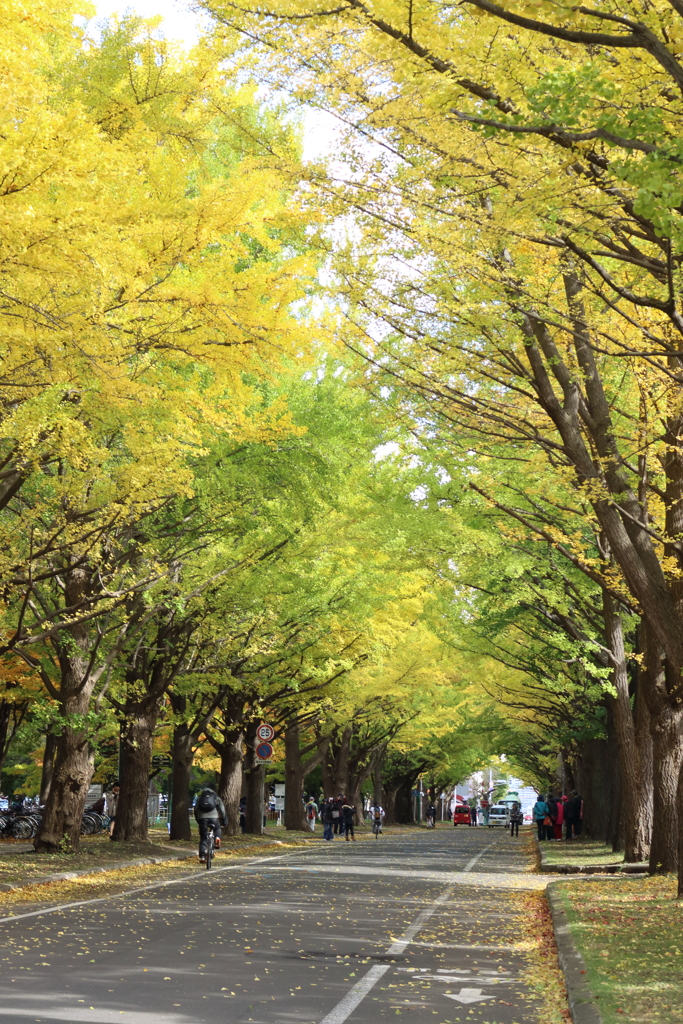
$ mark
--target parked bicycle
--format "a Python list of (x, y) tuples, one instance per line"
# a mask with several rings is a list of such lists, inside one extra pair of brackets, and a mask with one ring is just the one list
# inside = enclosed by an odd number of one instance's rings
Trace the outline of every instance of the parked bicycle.
[[(38, 834), (42, 821), (42, 813), (38, 811), (27, 813), (6, 812), (0, 815), (0, 837), (17, 839), (26, 841), (32, 839)], [(93, 835), (108, 831), (110, 820), (108, 816), (91, 811), (85, 811), (82, 818), (80, 831), (80, 835)]]

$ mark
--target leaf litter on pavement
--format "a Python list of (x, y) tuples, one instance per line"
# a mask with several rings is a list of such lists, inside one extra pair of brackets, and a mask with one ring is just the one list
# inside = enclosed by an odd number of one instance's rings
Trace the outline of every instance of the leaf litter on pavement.
[[(457, 889), (459, 942), (496, 946), (506, 942), (506, 956), (518, 958), (524, 981), (530, 986), (522, 1019), (511, 1024), (566, 1024), (570, 1021), (545, 896), (529, 884), (538, 880), (525, 869), (507, 876), (504, 888), (492, 887), (503, 875), (473, 874)], [(223, 905), (229, 913), (230, 932), (211, 940), (215, 950), (204, 949), (193, 934), (184, 937), (177, 953), (188, 958), (199, 976), (224, 943), (242, 951), (245, 970), (226, 978), (219, 995), (230, 1002), (241, 996), (248, 998), (252, 988), (278, 969), (263, 959), (264, 953), (282, 950), (284, 939), (271, 931), (267, 916), (251, 913), (240, 915), (230, 900)], [(46, 906), (126, 894), (133, 888), (179, 879), (205, 870), (184, 860), (159, 865), (124, 869), (109, 875), (97, 875), (3, 894), (0, 898), (5, 914), (20, 913)], [(28, 928), (7, 947), (18, 973), (49, 965), (52, 952), (59, 949), (74, 964), (103, 963), (125, 935), (104, 934), (74, 940), (62, 916), (41, 929)], [(327, 963), (311, 963), (311, 981), (306, 985), (299, 976), (288, 985), (285, 971), (282, 978), (284, 994), (296, 1000), (306, 988), (325, 990), (326, 973), (333, 970), (335, 980), (352, 986), (374, 960), (372, 953), (352, 955), (340, 952)], [(383, 912), (372, 883), (356, 885), (343, 912), (336, 917), (339, 927), (367, 917), (368, 905), (372, 900), (374, 922)], [(454, 1006), (445, 1011), (427, 1010), (436, 1024), (498, 1024), (494, 1004), (487, 1004), (484, 1018), (469, 1007)], [(125, 938), (131, 950), (143, 955), (150, 949), (151, 926), (149, 908), (130, 913)], [(299, 913), (293, 908), (288, 942), (304, 962), (309, 954), (302, 946), (301, 934), (326, 928), (335, 923), (309, 917), (305, 907)], [(437, 915), (420, 934), (425, 945), (435, 944), (431, 955), (435, 964), (446, 961), (437, 947), (453, 942), (450, 914)], [(413, 1017), (415, 1002), (403, 998), (390, 1003), (395, 1015)], [(395, 919), (387, 914), (386, 935), (377, 935), (379, 947), (394, 941)], [(311, 875), (305, 889), (307, 901), (325, 900), (325, 894), (310, 891), (320, 882)], [(281, 850), (270, 845), (259, 850), (244, 849), (243, 856), (274, 855)], [(504, 902), (504, 913), (485, 914), (486, 901)], [(503, 957), (494, 951), (485, 954), (487, 969), (502, 961)], [(229, 873), (218, 876), (230, 887), (244, 884)], [(402, 996), (407, 984), (418, 990), (421, 981), (403, 977)], [(170, 1002), (167, 1009), (189, 1010), (190, 1003)], [(404, 910), (415, 902), (417, 911), (422, 905), (419, 900), (404, 899), (399, 901)], [(161, 889), (160, 903), (167, 900), (175, 887)], [(109, 910), (104, 903), (98, 917), (106, 921)], [(271, 898), (278, 900), (281, 891), (274, 884)], [(170, 971), (161, 982), (172, 982)], [(292, 849), (306, 844), (294, 841)], [(501, 938), (501, 919), (506, 933)], [(172, 928), (171, 919), (162, 923)], [(512, 1005), (501, 997), (500, 1004)]]

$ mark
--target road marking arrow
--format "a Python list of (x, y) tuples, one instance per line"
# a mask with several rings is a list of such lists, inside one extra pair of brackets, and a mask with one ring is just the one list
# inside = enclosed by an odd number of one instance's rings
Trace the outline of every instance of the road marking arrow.
[(446, 993), (446, 997), (456, 1000), (464, 1004), (469, 1004), (491, 998), (496, 998), (492, 995), (483, 994), (481, 988), (461, 988), (460, 992), (457, 994)]

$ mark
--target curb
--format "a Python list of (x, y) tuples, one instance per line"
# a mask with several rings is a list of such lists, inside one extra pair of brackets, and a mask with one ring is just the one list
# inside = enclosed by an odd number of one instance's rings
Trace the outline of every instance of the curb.
[(161, 864), (173, 861), (195, 859), (196, 854), (181, 853), (155, 857), (144, 858), (102, 866), (96, 866), (69, 872), (63, 872), (15, 883), (0, 883), (0, 892), (9, 892), (31, 887), (43, 885), (58, 881), (72, 880), (89, 875), (115, 872), (127, 868)]
[(569, 923), (559, 894), (553, 891), (558, 883), (552, 882), (546, 887), (546, 895), (550, 910), (558, 952), (558, 958), (564, 976), (571, 1015), (573, 1024), (603, 1024), (603, 1020), (588, 982), (585, 962), (575, 946)]

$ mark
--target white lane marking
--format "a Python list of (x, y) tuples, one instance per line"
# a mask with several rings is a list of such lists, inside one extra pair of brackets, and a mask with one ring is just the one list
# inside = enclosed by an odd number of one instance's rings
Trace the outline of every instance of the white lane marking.
[[(343, 1024), (355, 1009), (372, 989), (380, 978), (388, 971), (391, 965), (374, 965), (355, 986), (348, 992), (331, 1012), (323, 1018), (320, 1024)], [(441, 905), (453, 897), (454, 889), (450, 887), (435, 900), (430, 907), (421, 912), (412, 924), (406, 929), (401, 938), (392, 943), (387, 952), (389, 954), (402, 952), (418, 932)], [(462, 872), (468, 872), (483, 854), (484, 850), (468, 862)]]
[[(464, 868), (463, 871), (466, 872), (470, 871), (472, 868), (485, 853), (487, 853), (490, 847), (486, 847), (471, 859)], [(496, 845), (495, 843), (490, 845)]]
[[(266, 858), (252, 859), (241, 864), (236, 863), (213, 869), (209, 872), (199, 870), (191, 874), (178, 878), (150, 884), (103, 897), (84, 900), (53, 906), (36, 911), (13, 915), (0, 918), (0, 923), (7, 923), (83, 906), (96, 904), (127, 896), (176, 884), (193, 879), (198, 880), (209, 880), (220, 872), (240, 870), (250, 865), (269, 863), (294, 855), (293, 852)], [(297, 851), (297, 854), (305, 854), (307, 850)]]
[[(355, 986), (348, 992), (331, 1012), (323, 1018), (320, 1024), (343, 1024), (371, 990), (379, 979), (388, 971), (391, 964), (373, 966)], [(413, 937), (424, 925), (440, 906), (450, 898), (453, 890), (449, 889), (436, 899), (431, 906), (422, 911), (415, 920), (405, 931), (401, 937), (393, 942), (387, 950), (388, 955), (402, 953)]]

